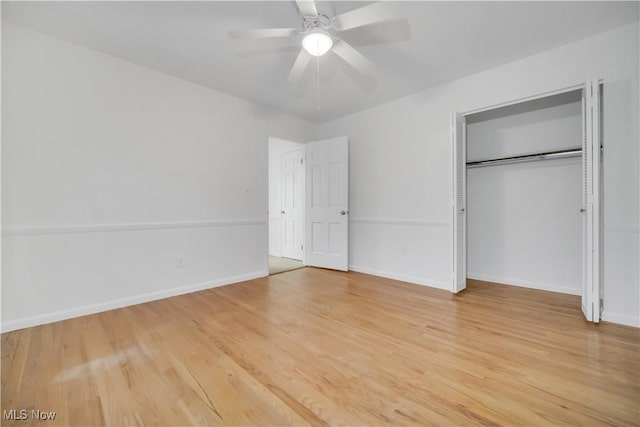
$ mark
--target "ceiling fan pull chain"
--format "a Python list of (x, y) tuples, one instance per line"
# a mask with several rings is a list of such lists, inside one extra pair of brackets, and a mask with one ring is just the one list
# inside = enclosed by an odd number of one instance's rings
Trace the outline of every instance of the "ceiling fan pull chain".
[(316, 108), (318, 112), (319, 110), (319, 93), (320, 71), (320, 65), (319, 60), (320, 62), (320, 56), (318, 56), (316, 57), (317, 61), (317, 76), (316, 89), (317, 95), (316, 100), (317, 98)]

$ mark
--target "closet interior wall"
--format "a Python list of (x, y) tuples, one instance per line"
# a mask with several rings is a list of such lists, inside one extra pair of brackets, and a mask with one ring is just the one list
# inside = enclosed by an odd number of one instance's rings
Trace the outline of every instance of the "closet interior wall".
[[(569, 158), (467, 168), (467, 237), (468, 241), (467, 268), (468, 278), (579, 295), (581, 291), (582, 266), (582, 177), (581, 156)], [(467, 116), (467, 163), (477, 161), (576, 148), (582, 145), (582, 115), (581, 90), (570, 92), (487, 111)]]

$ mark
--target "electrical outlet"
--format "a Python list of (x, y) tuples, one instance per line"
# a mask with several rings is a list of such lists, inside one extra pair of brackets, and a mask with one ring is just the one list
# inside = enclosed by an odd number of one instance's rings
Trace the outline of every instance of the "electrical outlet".
[(186, 266), (186, 258), (183, 256), (181, 256), (176, 259), (176, 268), (185, 268)]

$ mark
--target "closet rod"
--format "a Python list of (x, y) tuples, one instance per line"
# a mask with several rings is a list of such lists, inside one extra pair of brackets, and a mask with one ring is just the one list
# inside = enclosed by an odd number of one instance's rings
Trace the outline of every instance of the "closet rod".
[(488, 166), (501, 165), (526, 162), (542, 160), (560, 159), (563, 158), (577, 157), (582, 155), (582, 149), (578, 146), (573, 148), (547, 152), (523, 155), (486, 160), (476, 161), (466, 163), (468, 168), (474, 168)]

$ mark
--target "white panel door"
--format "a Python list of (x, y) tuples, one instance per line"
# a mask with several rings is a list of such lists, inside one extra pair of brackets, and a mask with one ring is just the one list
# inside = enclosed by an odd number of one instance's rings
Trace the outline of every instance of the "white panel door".
[(348, 137), (341, 137), (331, 139), (306, 143), (306, 180), (305, 208), (306, 226), (305, 261), (306, 265), (348, 271)]
[(581, 304), (583, 313), (588, 321), (599, 322), (601, 313), (600, 312), (600, 234), (601, 230), (600, 209), (600, 167), (601, 163), (600, 118), (600, 87), (598, 79), (590, 79), (586, 83), (583, 93), (583, 142), (582, 146), (583, 180), (583, 205), (581, 209), (583, 216), (583, 284)]
[(466, 125), (464, 116), (452, 112), (451, 123), (452, 134), (453, 186), (452, 215), (453, 233), (453, 267), (452, 292), (457, 293), (466, 288), (466, 267), (467, 263), (466, 256)]
[(303, 190), (304, 181), (303, 176), (303, 161), (304, 153), (302, 148), (281, 154), (281, 192), (282, 256), (284, 257), (302, 260), (303, 254), (304, 191)]

